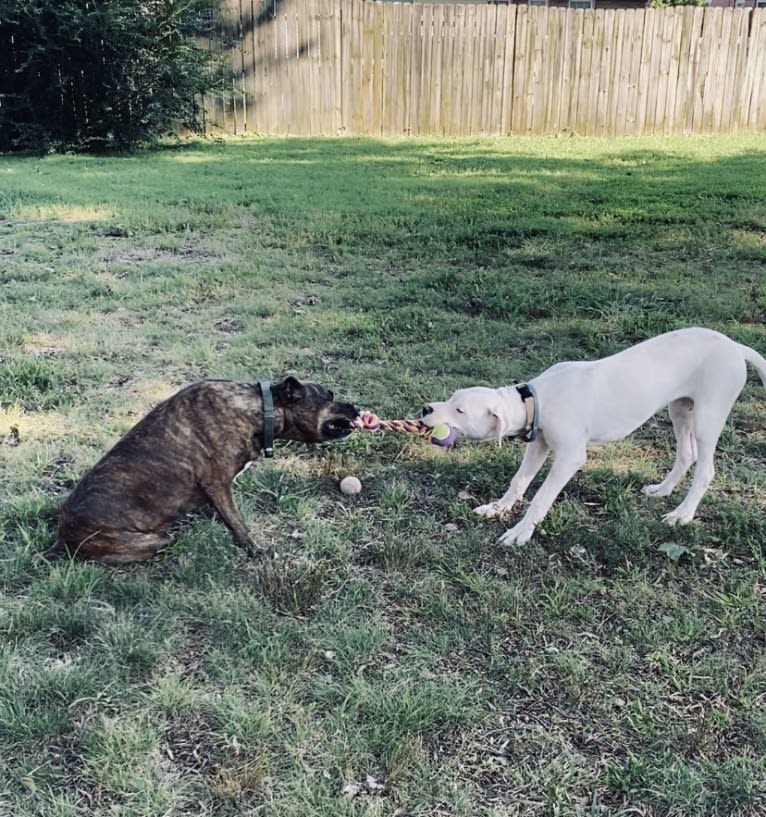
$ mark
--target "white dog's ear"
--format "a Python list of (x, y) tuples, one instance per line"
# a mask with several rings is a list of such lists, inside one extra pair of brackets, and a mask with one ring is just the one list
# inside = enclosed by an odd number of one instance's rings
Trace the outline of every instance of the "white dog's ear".
[(502, 441), (508, 430), (508, 424), (504, 417), (500, 406), (488, 407), (488, 413), (490, 417), (491, 427), (496, 434), (498, 442), (498, 446), (502, 444)]

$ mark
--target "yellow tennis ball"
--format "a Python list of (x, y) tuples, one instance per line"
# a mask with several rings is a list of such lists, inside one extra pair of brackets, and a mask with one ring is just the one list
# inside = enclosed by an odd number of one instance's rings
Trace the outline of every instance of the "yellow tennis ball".
[(446, 423), (438, 423), (433, 428), (431, 434), (431, 442), (436, 445), (444, 447), (451, 447), (455, 442), (457, 435), (454, 429)]

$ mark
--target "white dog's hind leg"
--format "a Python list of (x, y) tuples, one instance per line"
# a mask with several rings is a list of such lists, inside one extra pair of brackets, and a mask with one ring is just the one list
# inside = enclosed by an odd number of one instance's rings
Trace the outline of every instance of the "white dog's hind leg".
[(670, 525), (690, 523), (702, 498), (707, 490), (714, 476), (714, 455), (718, 439), (722, 431), (733, 402), (729, 404), (719, 405), (712, 409), (699, 407), (695, 412), (695, 434), (698, 450), (698, 456), (693, 480), (687, 495), (678, 507), (663, 517), (664, 521)]
[(688, 494), (677, 508), (662, 518), (670, 525), (687, 524), (692, 521), (698, 505), (708, 488), (714, 476), (714, 455), (718, 440), (733, 406), (746, 381), (746, 372), (744, 364), (741, 360), (738, 366), (732, 365), (727, 368), (720, 368), (712, 374), (703, 399), (697, 400), (693, 413), (693, 432), (697, 445), (698, 453), (694, 476)]
[(668, 496), (683, 478), (696, 460), (698, 455), (697, 446), (694, 431), (693, 401), (687, 398), (681, 398), (670, 403), (668, 408), (677, 444), (676, 457), (672, 468), (663, 481), (657, 484), (647, 485), (642, 489), (645, 494), (651, 496)]
[(691, 487), (683, 502), (674, 510), (664, 515), (663, 520), (670, 525), (685, 525), (691, 522), (698, 506), (713, 479), (714, 473), (713, 457), (715, 446), (703, 445), (699, 443), (699, 454)]
[(498, 541), (503, 544), (523, 544), (529, 541), (538, 523), (542, 520), (561, 491), (579, 469), (586, 461), (586, 450), (584, 446), (578, 451), (570, 451), (556, 455), (549, 473), (532, 500), (525, 514), (518, 524), (504, 533)]
[(505, 494), (498, 500), (474, 508), (475, 513), (488, 518), (499, 516), (511, 509), (513, 505), (521, 499), (532, 480), (540, 470), (547, 456), (549, 449), (540, 435), (527, 446), (522, 461)]

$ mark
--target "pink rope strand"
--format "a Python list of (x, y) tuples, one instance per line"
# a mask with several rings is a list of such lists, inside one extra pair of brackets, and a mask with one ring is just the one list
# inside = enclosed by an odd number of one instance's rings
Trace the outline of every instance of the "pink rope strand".
[(432, 430), (426, 426), (419, 420), (383, 420), (373, 413), (373, 412), (361, 412), (361, 415), (351, 424), (356, 428), (363, 431), (377, 431), (382, 430), (401, 431), (411, 433), (418, 434), (424, 437), (430, 437)]

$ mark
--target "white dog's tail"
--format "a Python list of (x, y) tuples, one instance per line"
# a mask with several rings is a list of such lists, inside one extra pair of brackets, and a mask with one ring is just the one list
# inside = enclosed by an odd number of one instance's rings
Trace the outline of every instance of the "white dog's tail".
[(766, 359), (753, 349), (745, 345), (739, 344), (740, 349), (746, 362), (750, 363), (758, 372), (763, 383), (766, 387)]

